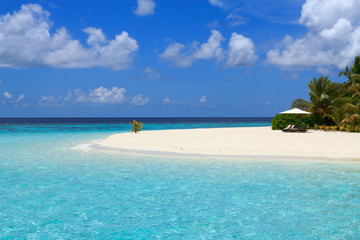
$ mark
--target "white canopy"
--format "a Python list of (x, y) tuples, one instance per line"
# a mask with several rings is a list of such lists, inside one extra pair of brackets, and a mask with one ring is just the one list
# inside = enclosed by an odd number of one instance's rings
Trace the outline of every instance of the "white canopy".
[(310, 112), (304, 111), (298, 108), (294, 108), (292, 109), (278, 113), (281, 114), (311, 114)]

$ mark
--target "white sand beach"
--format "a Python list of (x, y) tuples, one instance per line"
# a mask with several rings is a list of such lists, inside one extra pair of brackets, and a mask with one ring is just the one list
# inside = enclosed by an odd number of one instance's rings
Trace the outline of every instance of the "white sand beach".
[(189, 154), (232, 156), (285, 156), (308, 157), (360, 159), (360, 133), (355, 133), (337, 132), (309, 131), (305, 133), (285, 133), (281, 131), (274, 131), (269, 127), (248, 127), (244, 128), (226, 128), (171, 130), (143, 131), (136, 134), (132, 133), (122, 133), (113, 135), (93, 145), (95, 149), (124, 152), (143, 153), (149, 154), (153, 153)]

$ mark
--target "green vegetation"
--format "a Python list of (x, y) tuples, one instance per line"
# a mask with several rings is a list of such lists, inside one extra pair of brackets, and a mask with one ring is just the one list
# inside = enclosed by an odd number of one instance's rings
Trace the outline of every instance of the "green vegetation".
[(286, 114), (278, 114), (273, 118), (272, 123), (272, 129), (275, 130), (280, 130), (290, 125), (307, 126), (307, 128), (318, 128), (318, 125), (332, 125), (332, 121), (330, 118), (326, 117), (323, 118), (317, 115), (311, 114), (313, 115), (306, 115)]
[(310, 101), (308, 101), (301, 99), (296, 99), (292, 104), (292, 108), (296, 107), (312, 113), (310, 116), (303, 116), (297, 115), (287, 116), (288, 114), (279, 114), (275, 116), (272, 122), (272, 129), (281, 129), (290, 124), (305, 125), (309, 128), (313, 128), (327, 131), (330, 130), (335, 131), (335, 130), (351, 132), (359, 132), (360, 126), (360, 57), (356, 56), (351, 70), (347, 66), (345, 71), (339, 73), (339, 76), (345, 76), (349, 79), (343, 83), (333, 82), (327, 77), (322, 76), (318, 78), (313, 78), (308, 85)]
[(143, 124), (140, 120), (140, 122), (138, 122), (135, 120), (134, 120), (131, 122), (128, 123), (132, 126), (132, 129), (129, 129), (129, 131), (136, 133), (142, 130)]

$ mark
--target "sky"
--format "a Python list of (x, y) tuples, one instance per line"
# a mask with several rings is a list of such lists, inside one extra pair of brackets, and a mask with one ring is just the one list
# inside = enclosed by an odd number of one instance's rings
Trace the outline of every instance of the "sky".
[(8, 1), (0, 0), (0, 117), (271, 117), (279, 112), (289, 109), (293, 100), (300, 98), (308, 99), (308, 84), (313, 77), (328, 76), (332, 81), (345, 82), (344, 77), (338, 77), (338, 73), (353, 63), (355, 56), (360, 55), (360, 1), (356, 0), (195, 0), (151, 0), (63, 1), (35, 0), (30, 2), (17, 0)]

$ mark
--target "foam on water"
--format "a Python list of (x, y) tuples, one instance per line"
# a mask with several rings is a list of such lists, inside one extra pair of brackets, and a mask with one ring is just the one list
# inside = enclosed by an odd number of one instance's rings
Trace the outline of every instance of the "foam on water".
[(194, 158), (147, 156), (130, 156), (80, 151), (71, 148), (77, 147), (88, 148), (80, 145), (93, 139), (102, 139), (114, 133), (114, 131), (84, 131), (76, 132), (72, 131), (17, 131), (0, 134), (0, 239), (155, 239), (356, 239), (360, 239), (360, 164), (356, 162), (296, 161), (290, 159), (278, 161), (246, 160), (231, 160), (212, 158)]
[(94, 148), (92, 147), (95, 143), (96, 144), (100, 142), (104, 140), (103, 139), (100, 139), (96, 140), (92, 140), (91, 142), (87, 143), (82, 143), (75, 146), (70, 149), (75, 150), (87, 152), (91, 151)]

